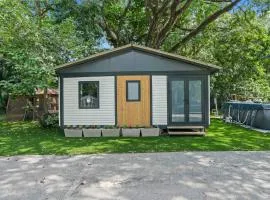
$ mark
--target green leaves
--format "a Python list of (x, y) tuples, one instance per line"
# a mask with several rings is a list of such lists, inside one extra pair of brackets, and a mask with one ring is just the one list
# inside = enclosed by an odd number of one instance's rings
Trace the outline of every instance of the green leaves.
[(237, 13), (233, 18), (233, 20), (223, 23), (223, 27), (226, 27), (230, 31), (219, 32), (215, 39), (215, 45), (213, 51), (214, 56), (217, 61), (217, 64), (223, 66), (223, 70), (218, 74), (214, 80), (214, 84), (213, 91), (220, 96), (221, 99), (225, 100), (229, 98), (230, 94), (236, 94), (241, 95), (247, 98), (250, 97), (255, 97), (260, 98), (266, 101), (270, 99), (269, 93), (270, 89), (269, 82), (267, 78), (267, 60), (262, 58), (270, 54), (270, 41), (269, 32), (263, 24), (261, 24), (261, 19), (251, 10), (245, 10), (247, 11)]
[(266, 0), (254, 0), (243, 3), (224, 13), (190, 38), (186, 43), (181, 43), (181, 40), (199, 26), (208, 16), (223, 8), (231, 3), (191, 0), (174, 2), (170, 0), (154, 1), (137, 0), (71, 1), (67, 0), (37, 1), (27, 0), (19, 1), (1, 0), (0, 8), (0, 94), (33, 94), (35, 89), (56, 86), (56, 77), (54, 73), (54, 66), (93, 54), (97, 49), (104, 47), (104, 40), (115, 47), (132, 42), (150, 46), (168, 51), (179, 43), (176, 53), (222, 66), (223, 68), (212, 80), (212, 92), (218, 95), (221, 100), (225, 101), (232, 93), (257, 97), (269, 100), (270, 59), (265, 58), (270, 55), (270, 40), (269, 7)]
[(84, 56), (85, 52), (89, 52), (94, 46), (90, 43), (84, 43), (84, 39), (81, 37), (81, 33), (76, 30), (76, 25), (74, 21), (71, 17), (65, 19), (60, 23), (55, 23), (53, 16), (48, 13), (43, 13), (47, 10), (44, 6), (38, 10), (44, 14), (38, 16), (34, 3), (32, 6), (31, 1), (26, 1), (23, 3), (19, 1), (14, 1), (2, 0), (0, 4), (1, 11), (0, 16), (0, 56), (0, 72), (7, 74), (0, 79), (0, 91), (3, 90), (14, 95), (33, 95), (36, 88), (56, 87), (56, 78), (54, 70), (54, 67), (58, 65)]

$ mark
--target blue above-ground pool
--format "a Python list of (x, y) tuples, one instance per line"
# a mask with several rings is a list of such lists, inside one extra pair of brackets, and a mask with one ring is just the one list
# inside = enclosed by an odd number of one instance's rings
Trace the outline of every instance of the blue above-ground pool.
[(228, 117), (233, 121), (237, 122), (257, 128), (261, 129), (270, 130), (270, 104), (257, 103), (247, 102), (228, 102), (224, 104), (223, 109), (224, 113), (223, 117), (224, 119)]

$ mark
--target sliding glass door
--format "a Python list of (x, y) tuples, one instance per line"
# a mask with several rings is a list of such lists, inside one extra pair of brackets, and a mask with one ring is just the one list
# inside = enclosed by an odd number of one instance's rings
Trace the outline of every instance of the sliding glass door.
[(185, 122), (185, 99), (184, 80), (172, 80), (171, 85), (171, 106), (171, 121), (175, 123), (180, 122)]
[(188, 116), (189, 122), (202, 122), (202, 81), (200, 80), (188, 80), (189, 98), (188, 97), (189, 114), (188, 112), (189, 118)]
[(191, 78), (183, 77), (170, 77), (168, 87), (168, 101), (169, 105), (168, 109), (169, 119), (169, 124), (173, 125), (182, 124), (199, 124), (203, 122), (203, 116), (204, 112), (203, 108), (204, 98), (203, 87), (203, 83), (204, 83), (202, 78), (190, 77)]

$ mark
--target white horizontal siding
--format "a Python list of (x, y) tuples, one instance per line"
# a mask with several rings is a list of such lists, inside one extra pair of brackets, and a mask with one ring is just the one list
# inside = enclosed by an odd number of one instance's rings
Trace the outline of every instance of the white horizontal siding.
[(210, 126), (210, 75), (208, 75), (207, 80), (208, 84), (207, 82), (208, 86), (208, 103), (207, 101), (208, 107), (208, 111), (207, 109), (208, 115), (208, 123)]
[[(114, 76), (106, 76), (104, 77), (82, 77), (64, 78), (63, 82), (64, 86), (63, 90), (64, 92), (64, 100), (63, 104), (64, 110), (64, 125), (115, 125), (115, 80)], [(78, 97), (79, 93), (78, 88), (79, 81), (99, 81), (99, 109), (79, 109), (79, 101)]]
[(167, 125), (167, 76), (152, 76), (152, 121), (153, 125)]
[(61, 96), (60, 81), (60, 77), (58, 77), (58, 107), (59, 113), (58, 114), (59, 126), (61, 126), (61, 116), (60, 112), (61, 112), (60, 104), (61, 100), (60, 96)]

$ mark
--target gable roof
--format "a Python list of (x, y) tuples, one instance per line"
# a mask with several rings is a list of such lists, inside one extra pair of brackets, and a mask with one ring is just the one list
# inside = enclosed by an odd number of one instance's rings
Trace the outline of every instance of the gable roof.
[(56, 72), (60, 71), (67, 68), (74, 67), (79, 64), (80, 64), (95, 60), (105, 57), (113, 55), (113, 54), (125, 51), (132, 50), (136, 50), (167, 58), (186, 63), (192, 64), (206, 69), (212, 72), (215, 72), (222, 68), (215, 65), (196, 60), (192, 59), (182, 56), (158, 50), (151, 48), (133, 44), (129, 44), (121, 47), (116, 48), (99, 53), (90, 56), (85, 58), (79, 59), (75, 61), (63, 64), (55, 68)]

